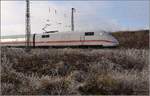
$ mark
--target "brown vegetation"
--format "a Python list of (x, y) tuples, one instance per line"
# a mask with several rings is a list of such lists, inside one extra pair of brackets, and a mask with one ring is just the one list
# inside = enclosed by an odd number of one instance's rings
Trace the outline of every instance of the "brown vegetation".
[(2, 51), (1, 64), (1, 89), (3, 95), (65, 95), (80, 94), (87, 95), (92, 94), (103, 95), (107, 94), (112, 95), (122, 94), (127, 95), (125, 94), (136, 95), (147, 95), (149, 91), (148, 80), (148, 49), (72, 49), (68, 48), (62, 49), (32, 49), (30, 53), (26, 53), (24, 49), (18, 48), (2, 48), (1, 53)]
[(119, 44), (120, 48), (136, 48), (140, 49), (143, 48), (141, 49), (145, 48), (149, 48), (149, 30), (140, 30), (138, 31), (126, 31), (116, 32), (112, 33), (114, 37), (116, 37), (120, 44), (120, 46)]

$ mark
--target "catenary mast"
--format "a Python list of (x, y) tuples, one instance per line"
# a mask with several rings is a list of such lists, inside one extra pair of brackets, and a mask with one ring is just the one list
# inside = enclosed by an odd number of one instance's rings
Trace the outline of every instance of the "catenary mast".
[(72, 8), (71, 15), (71, 31), (74, 31), (74, 14), (75, 8)]
[(30, 25), (30, 1), (28, 0), (26, 0), (26, 22), (25, 20), (26, 24), (26, 48), (29, 49), (30, 47), (30, 36), (31, 32)]

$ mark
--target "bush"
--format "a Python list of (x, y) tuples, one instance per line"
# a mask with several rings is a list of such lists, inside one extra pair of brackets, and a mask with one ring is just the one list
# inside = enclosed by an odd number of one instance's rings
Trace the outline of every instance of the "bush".
[(28, 53), (22, 48), (2, 48), (1, 69), (2, 94), (5, 95), (71, 95), (75, 94), (82, 95), (80, 94), (86, 95), (90, 94), (101, 95), (122, 95), (120, 94), (128, 95), (126, 94), (135, 95), (147, 95), (149, 91), (148, 82), (148, 54), (149, 50), (145, 49), (73, 49), (69, 48), (61, 49), (33, 49)]

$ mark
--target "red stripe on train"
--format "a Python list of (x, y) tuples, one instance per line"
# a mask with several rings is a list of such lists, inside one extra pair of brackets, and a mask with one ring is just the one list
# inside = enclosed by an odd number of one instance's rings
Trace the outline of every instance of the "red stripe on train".
[[(44, 41), (34, 42), (36, 43), (64, 43), (77, 42), (104, 42), (115, 43), (113, 41), (105, 40), (82, 40), (84, 41), (76, 40), (72, 40), (70, 41)], [(14, 41), (10, 42), (0, 42), (0, 44), (14, 44), (23, 43), (27, 43), (24, 41), (19, 41), (15, 42), (17, 41)], [(33, 43), (33, 42), (29, 42), (32, 43)]]

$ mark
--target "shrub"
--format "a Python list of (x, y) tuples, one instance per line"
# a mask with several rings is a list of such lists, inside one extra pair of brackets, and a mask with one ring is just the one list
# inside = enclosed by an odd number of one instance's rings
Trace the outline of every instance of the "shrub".
[(2, 94), (5, 95), (71, 95), (75, 94), (81, 95), (81, 94), (85, 95), (89, 94), (102, 95), (106, 94), (107, 95), (119, 95), (124, 94), (124, 95), (128, 94), (133, 95), (147, 95), (149, 87), (148, 86), (148, 54), (149, 50), (145, 49), (73, 49), (69, 48), (61, 49), (33, 49), (28, 53), (22, 48), (2, 48), (1, 69)]

